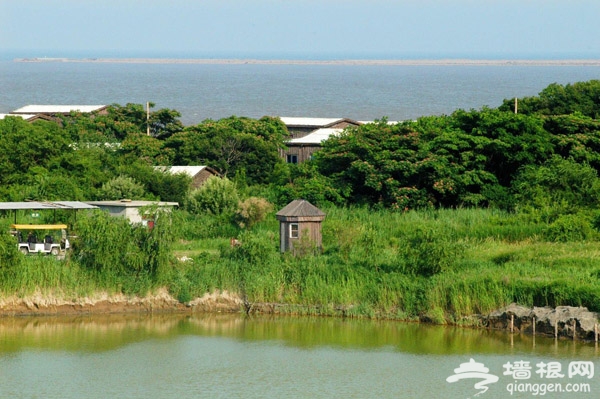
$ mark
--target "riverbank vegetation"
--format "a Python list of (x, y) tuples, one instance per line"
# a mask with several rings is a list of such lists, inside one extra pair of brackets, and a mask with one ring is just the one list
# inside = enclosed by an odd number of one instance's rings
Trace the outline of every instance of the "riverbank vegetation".
[[(248, 310), (269, 307), (280, 312), (409, 319), (424, 318), (437, 322), (466, 322), (469, 315), (490, 312), (513, 302), (528, 306), (584, 306), (600, 312), (600, 213), (599, 209), (600, 125), (596, 119), (600, 103), (600, 81), (592, 81), (563, 86), (553, 84), (533, 98), (523, 98), (517, 115), (508, 99), (498, 109), (458, 110), (451, 115), (427, 117), (391, 125), (385, 119), (350, 129), (326, 141), (312, 161), (298, 165), (286, 165), (278, 154), (288, 134), (280, 119), (268, 117), (257, 120), (235, 117), (185, 127), (178, 123), (176, 110), (160, 110), (152, 113), (152, 135), (146, 136), (146, 113), (140, 105), (113, 106), (107, 115), (71, 115), (58, 122), (41, 121), (30, 124), (14, 117), (0, 121), (0, 164), (2, 168), (0, 195), (3, 201), (42, 200), (100, 200), (125, 198), (176, 201), (182, 205), (171, 213), (159, 213), (153, 230), (99, 213), (58, 214), (76, 235), (71, 252), (62, 260), (41, 256), (21, 256), (9, 234), (0, 235), (0, 292), (4, 295), (26, 296), (38, 291), (65, 297), (85, 296), (97, 291), (142, 295), (164, 287), (183, 304), (210, 292), (225, 290), (240, 294)], [(299, 250), (296, 254), (279, 253), (279, 228), (274, 213), (294, 198), (305, 198), (325, 211), (322, 254)], [(152, 166), (169, 164), (200, 164), (213, 166), (226, 177), (211, 180), (198, 190), (190, 190), (188, 177), (157, 172)], [(0, 220), (1, 231), (9, 231), (10, 215)]]

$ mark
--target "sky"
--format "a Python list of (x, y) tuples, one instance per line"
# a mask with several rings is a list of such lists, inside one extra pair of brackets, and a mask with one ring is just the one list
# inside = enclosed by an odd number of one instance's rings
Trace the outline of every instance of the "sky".
[(100, 0), (0, 0), (0, 50), (25, 57), (85, 55), (91, 57), (114, 56), (124, 57), (145, 56), (202, 58), (321, 58), (325, 59), (360, 58), (600, 58), (600, 0)]

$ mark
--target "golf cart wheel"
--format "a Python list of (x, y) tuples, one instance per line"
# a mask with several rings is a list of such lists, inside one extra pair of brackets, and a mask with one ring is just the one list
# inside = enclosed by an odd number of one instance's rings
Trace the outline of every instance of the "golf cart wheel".
[(55, 247), (51, 249), (51, 254), (55, 256), (59, 254), (59, 249)]
[(25, 254), (23, 255), (28, 255), (29, 251), (28, 248), (24, 247), (20, 247), (19, 249), (21, 253)]

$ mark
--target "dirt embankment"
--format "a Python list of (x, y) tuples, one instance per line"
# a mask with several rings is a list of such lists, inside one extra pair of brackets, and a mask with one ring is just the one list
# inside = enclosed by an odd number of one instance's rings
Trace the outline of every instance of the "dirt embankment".
[(209, 312), (238, 312), (243, 310), (243, 302), (237, 295), (226, 292), (207, 294), (187, 304), (182, 304), (169, 294), (166, 289), (160, 289), (156, 293), (143, 297), (130, 297), (120, 294), (110, 295), (106, 293), (98, 293), (88, 297), (72, 299), (67, 299), (60, 295), (36, 293), (26, 297), (19, 297), (15, 296), (0, 298), (0, 316), (60, 315), (97, 314), (138, 313), (173, 312), (189, 312), (194, 310)]

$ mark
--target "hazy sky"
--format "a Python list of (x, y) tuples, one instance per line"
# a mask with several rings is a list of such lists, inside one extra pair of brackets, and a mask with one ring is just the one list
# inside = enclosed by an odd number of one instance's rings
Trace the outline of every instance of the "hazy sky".
[(440, 57), (542, 57), (600, 58), (600, 0), (98, 0), (0, 0), (0, 49), (18, 53), (22, 56), (66, 56), (74, 52), (84, 52), (89, 56), (153, 54), (198, 56), (224, 55), (232, 58), (278, 54), (332, 57)]

